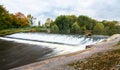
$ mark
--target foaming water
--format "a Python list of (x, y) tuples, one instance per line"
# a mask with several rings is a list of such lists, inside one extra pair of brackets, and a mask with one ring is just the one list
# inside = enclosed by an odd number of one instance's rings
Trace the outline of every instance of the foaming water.
[(103, 36), (92, 36), (87, 38), (81, 35), (72, 35), (58, 34), (53, 34), (39, 33), (17, 33), (15, 34), (14, 34), (6, 36), (7, 37), (15, 38), (22, 39), (30, 40), (37, 41), (47, 42), (56, 43), (66, 44), (75, 45), (81, 45), (89, 41), (95, 42), (93, 41), (99, 41), (107, 37)]
[(82, 50), (84, 50), (86, 45), (93, 44), (97, 43), (107, 38), (107, 36), (101, 36), (97, 35), (89, 37), (87, 37), (80, 35), (71, 35), (59, 34), (55, 34), (39, 33), (15, 33), (17, 34), (8, 35), (4, 37), (0, 37), (0, 70), (5, 70), (16, 67), (31, 63), (38, 61), (39, 61), (55, 56), (66, 54)]
[(38, 45), (47, 46), (45, 47), (51, 48), (55, 51), (53, 52), (58, 52), (55, 54), (59, 55), (60, 54), (64, 54), (74, 52), (81, 50), (84, 50), (86, 45), (93, 44), (94, 44), (103, 40), (108, 37), (106, 36), (96, 36), (86, 37), (82, 35), (71, 35), (59, 34), (55, 34), (39, 33), (17, 33), (15, 34), (9, 35), (4, 38), (1, 38), (1, 39), (13, 41), (23, 43)]

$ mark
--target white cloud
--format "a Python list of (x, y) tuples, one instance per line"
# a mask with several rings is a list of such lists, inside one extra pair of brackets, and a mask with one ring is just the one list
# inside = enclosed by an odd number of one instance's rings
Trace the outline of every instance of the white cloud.
[(32, 14), (33, 16), (39, 18), (36, 20), (40, 19), (42, 23), (49, 17), (54, 19), (56, 17), (59, 15), (64, 14), (66, 15), (70, 14), (74, 14), (78, 16), (79, 15), (87, 15), (93, 18), (98, 19), (110, 19), (119, 20), (120, 16), (119, 11), (120, 13), (120, 7), (119, 3), (120, 1), (118, 0), (75, 0), (77, 1), (73, 0), (67, 0), (69, 1), (63, 0), (11, 0), (13, 1), (9, 0), (1, 0), (0, 4), (4, 5), (7, 9), (8, 10), (12, 13), (19, 12), (21, 12), (25, 14)]

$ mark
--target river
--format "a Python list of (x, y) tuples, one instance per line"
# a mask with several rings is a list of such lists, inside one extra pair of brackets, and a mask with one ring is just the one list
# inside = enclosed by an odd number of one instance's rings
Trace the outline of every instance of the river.
[(28, 64), (35, 62), (40, 61), (51, 58), (52, 57), (57, 56), (74, 52), (82, 50), (84, 50), (86, 45), (93, 44), (97, 43), (107, 38), (108, 38), (108, 36), (94, 35), (90, 37), (86, 37), (82, 35), (72, 35), (60, 34), (56, 34), (40, 33), (18, 33), (10, 35), (9, 35), (2, 37), (0, 37), (0, 70), (5, 70), (17, 67)]

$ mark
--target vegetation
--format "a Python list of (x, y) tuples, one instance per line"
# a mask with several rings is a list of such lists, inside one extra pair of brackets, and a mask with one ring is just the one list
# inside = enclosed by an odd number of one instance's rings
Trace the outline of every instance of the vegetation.
[(0, 7), (0, 30), (5, 29), (13, 28), (17, 28), (29, 26), (29, 25), (27, 18), (24, 16), (25, 15), (19, 12), (15, 14), (10, 14), (1, 4)]
[[(34, 17), (30, 14), (28, 14), (27, 17), (29, 25), (32, 26), (34, 22), (33, 21)], [(39, 23), (40, 23), (40, 22), (39, 21)]]
[(70, 26), (69, 28), (70, 24), (69, 22), (70, 22), (68, 18), (66, 16), (60, 15), (62, 16), (58, 16), (55, 21), (55, 24), (58, 26), (60, 34), (61, 33), (70, 33)]
[(79, 61), (68, 65), (73, 67), (77, 70), (119, 70), (120, 68), (120, 48), (115, 50), (108, 52), (104, 53), (100, 53), (96, 56), (91, 56), (93, 57), (88, 58), (84, 61)]
[(102, 23), (98, 23), (94, 26), (93, 31), (95, 34), (104, 34), (106, 30), (105, 29), (104, 25)]
[(10, 14), (1, 4), (0, 7), (0, 36), (2, 36), (15, 33), (20, 32), (46, 32), (48, 31), (44, 28), (40, 26), (40, 21), (38, 22), (39, 26), (32, 26), (34, 22), (33, 23), (34, 17), (33, 16), (29, 14), (28, 16), (27, 14), (27, 17), (23, 14), (20, 12), (19, 12), (15, 14)]
[(120, 41), (119, 41), (117, 45), (120, 45)]
[[(112, 35), (118, 33), (119, 35), (120, 31), (120, 23), (117, 21), (109, 21), (105, 20), (101, 21), (98, 21), (87, 16), (85, 16), (81, 15), (77, 17), (74, 15), (60, 15), (62, 16), (58, 16), (55, 20), (55, 21), (50, 22), (50, 26), (55, 25), (57, 25), (59, 30), (58, 33), (62, 33), (73, 34), (86, 34), (87, 32), (89, 33), (91, 32), (92, 34), (101, 35)], [(52, 30), (50, 27), (51, 31), (52, 32), (54, 33), (54, 31), (52, 31)]]
[(71, 28), (71, 32), (74, 33), (80, 33), (81, 31), (80, 27), (76, 21), (72, 26)]
[(8, 29), (0, 30), (0, 36), (2, 36), (16, 33), (23, 32), (46, 32), (48, 31), (44, 28), (40, 27), (27, 27), (23, 28), (12, 28)]
[(56, 33), (60, 32), (59, 31), (59, 29), (57, 25), (53, 25), (52, 27), (51, 25), (51, 32)]
[[(40, 26), (40, 21), (38, 21), (38, 27), (36, 27), (36, 29), (31, 30), (34, 31), (39, 31), (39, 32), (41, 31), (55, 33), (73, 34), (85, 34), (89, 33), (89, 34), (110, 35), (118, 33), (120, 33), (120, 23), (117, 21), (109, 21), (105, 20), (101, 21), (98, 21), (87, 16), (81, 15), (77, 17), (74, 15), (62, 15), (58, 16), (55, 20), (56, 21), (54, 21), (49, 18), (48, 18), (43, 26)], [(0, 30), (9, 29), (20, 28), (31, 27), (32, 29), (34, 21), (35, 18), (30, 14), (27, 15), (27, 17), (23, 14), (21, 12), (15, 13), (17, 14), (12, 14), (7, 11), (1, 4), (0, 7)]]

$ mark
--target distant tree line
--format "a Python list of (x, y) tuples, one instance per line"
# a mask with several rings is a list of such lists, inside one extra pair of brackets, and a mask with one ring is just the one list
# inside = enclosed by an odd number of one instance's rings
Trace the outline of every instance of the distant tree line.
[[(77, 17), (78, 16), (72, 15), (61, 15), (57, 17), (54, 21), (49, 18), (48, 18), (43, 26), (40, 26), (40, 21), (38, 21), (38, 25), (37, 30), (32, 30), (35, 31), (41, 31), (41, 28), (45, 31), (53, 33), (58, 33), (73, 34), (83, 34), (90, 33), (100, 35), (100, 34), (103, 35), (111, 35), (117, 33), (119, 33), (120, 35), (120, 23), (117, 21), (109, 21), (105, 20), (101, 21), (96, 20), (84, 15), (81, 15)], [(31, 15), (30, 14), (26, 16), (20, 12), (16, 13), (17, 14), (12, 14), (7, 11), (1, 4), (0, 6), (0, 30), (5, 29), (14, 28), (29, 27), (33, 25), (34, 21), (32, 20), (36, 19)]]
[[(120, 23), (117, 21), (106, 21), (108, 20), (99, 21), (91, 18), (87, 16), (81, 15), (77, 17), (74, 15), (62, 15), (58, 16), (55, 20), (56, 21), (52, 21), (52, 19), (49, 26), (46, 27), (50, 29), (52, 33), (60, 33), (75, 34), (85, 34), (87, 32), (91, 32), (92, 34), (103, 35), (111, 35), (117, 33), (119, 33), (120, 35)], [(46, 23), (44, 24), (46, 25)], [(48, 25), (48, 22), (47, 24)]]

